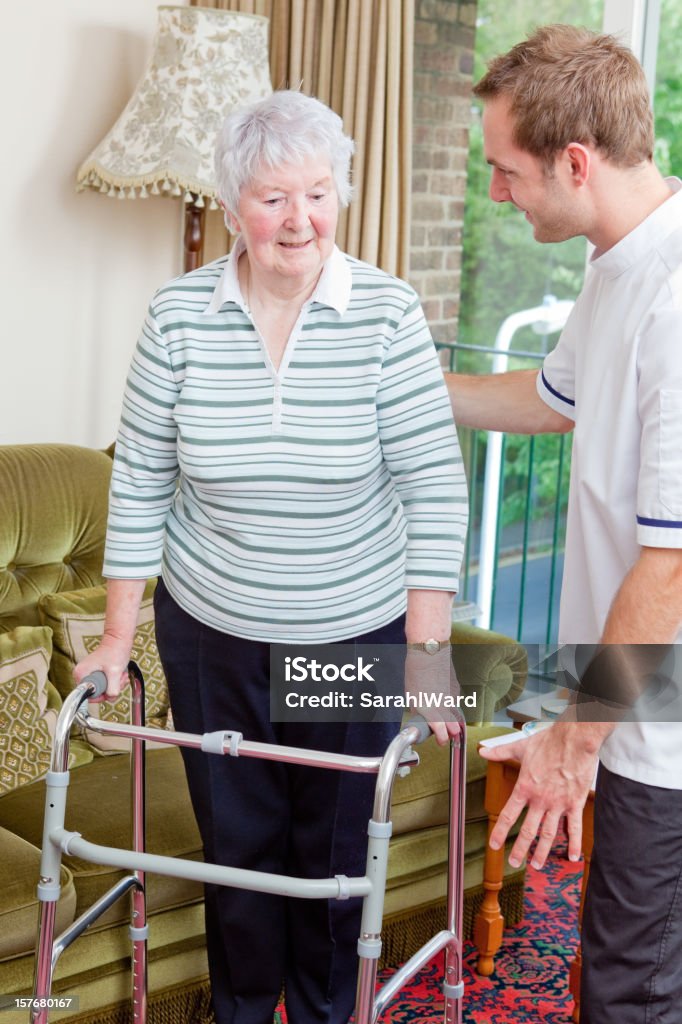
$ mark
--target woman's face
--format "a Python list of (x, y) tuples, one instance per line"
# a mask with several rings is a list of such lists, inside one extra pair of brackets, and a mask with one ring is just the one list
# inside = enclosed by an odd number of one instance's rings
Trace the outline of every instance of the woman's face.
[(329, 161), (323, 157), (313, 157), (300, 164), (288, 164), (273, 170), (265, 168), (241, 191), (237, 215), (232, 217), (235, 228), (242, 234), (252, 270), (256, 276), (273, 278), (276, 274), (293, 282), (315, 280), (333, 249), (338, 218), (338, 198)]

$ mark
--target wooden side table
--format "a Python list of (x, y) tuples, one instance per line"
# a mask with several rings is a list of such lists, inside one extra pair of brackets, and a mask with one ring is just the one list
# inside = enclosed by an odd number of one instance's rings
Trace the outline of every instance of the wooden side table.
[[(477, 971), (484, 976), (489, 976), (494, 971), (494, 958), (502, 942), (504, 922), (499, 903), (499, 894), (503, 883), (505, 850), (493, 851), (488, 844), (485, 853), (483, 882), (484, 894), (483, 902), (474, 922), (474, 941), (479, 953)], [(489, 761), (487, 768), (485, 807), (488, 817), (488, 836), (494, 827), (501, 812), (510, 796), (518, 776), (519, 763), (514, 761), (504, 762)], [(582, 921), (583, 907), (593, 844), (593, 827), (594, 793), (590, 792), (583, 814), (582, 851), (584, 858), (579, 915), (579, 926)], [(581, 952), (579, 947), (569, 969), (569, 990), (574, 1000), (573, 1021), (578, 1023), (580, 1015), (580, 994)]]

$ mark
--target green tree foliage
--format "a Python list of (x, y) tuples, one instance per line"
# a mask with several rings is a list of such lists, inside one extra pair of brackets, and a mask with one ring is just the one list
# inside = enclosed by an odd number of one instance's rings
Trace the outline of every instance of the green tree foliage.
[[(484, 160), (480, 104), (474, 100), (471, 125), (464, 230), (461, 310), (458, 341), (468, 345), (492, 347), (502, 322), (511, 313), (541, 305), (545, 295), (552, 294), (559, 298), (575, 299), (582, 282), (586, 253), (584, 240), (578, 239), (559, 245), (540, 245), (534, 241), (531, 227), (514, 205), (492, 203), (488, 194), (490, 171)], [(505, 471), (502, 506), (502, 526), (509, 526), (524, 518), (529, 492), (532, 520), (551, 519), (554, 513), (558, 484), (564, 497), (560, 511), (564, 511), (570, 460), (566, 455), (560, 462), (561, 439), (550, 435), (534, 439), (509, 435), (505, 447)], [(561, 21), (598, 28), (602, 17), (603, 0), (479, 0), (474, 76), (480, 78), (490, 57), (507, 49), (539, 24)], [(513, 347), (542, 353), (554, 343), (555, 338), (540, 338), (529, 328), (516, 333)], [(466, 351), (457, 358), (458, 369), (470, 372), (489, 372), (490, 356)], [(477, 493), (481, 497), (485, 447), (483, 439), (474, 471), (478, 479)], [(509, 368), (534, 366), (539, 363), (510, 360)]]
[(662, 0), (654, 106), (656, 134), (655, 160), (664, 175), (682, 175), (682, 64), (679, 57), (682, 28), (682, 0)]
[[(510, 204), (494, 204), (488, 196), (490, 171), (484, 161), (480, 102), (473, 101), (465, 211), (461, 311), (458, 340), (465, 344), (491, 346), (503, 320), (511, 313), (540, 305), (546, 293), (562, 298), (574, 298), (581, 285), (585, 260), (585, 243), (579, 239), (557, 245), (539, 245), (534, 241), (531, 227), (520, 212)], [(489, 58), (506, 50), (538, 25), (551, 22), (564, 22), (600, 28), (604, 0), (478, 0), (474, 77), (481, 78)], [(523, 332), (514, 340), (517, 347), (541, 350), (530, 332)]]

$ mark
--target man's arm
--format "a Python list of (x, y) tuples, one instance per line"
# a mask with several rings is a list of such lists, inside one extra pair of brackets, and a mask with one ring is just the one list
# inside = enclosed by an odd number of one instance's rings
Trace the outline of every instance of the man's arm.
[(588, 721), (592, 718), (612, 714), (617, 721), (643, 697), (650, 680), (654, 678), (666, 658), (682, 622), (682, 551), (677, 549), (642, 547), (639, 559), (627, 575), (612, 604), (604, 629), (600, 649), (581, 676), (577, 696), (580, 720)]
[[(553, 727), (528, 739), (480, 752), (488, 760), (514, 759), (522, 762), (518, 781), (491, 834), (490, 845), (499, 849), (524, 808), (529, 809), (510, 856), (510, 863), (515, 866), (521, 863), (534, 839), (539, 836), (531, 865), (538, 868), (544, 865), (562, 816), (566, 814), (569, 834), (569, 858), (577, 860), (580, 854), (582, 835), (582, 810), (591, 786), (600, 747), (615, 727), (613, 722), (572, 721), (577, 710), (572, 706)], [(602, 644), (668, 644), (674, 641), (682, 623), (682, 550), (645, 547), (616, 594), (604, 628)]]
[(573, 429), (574, 423), (548, 406), (538, 394), (536, 384), (537, 370), (521, 370), (501, 374), (481, 375), (445, 374), (455, 420), (459, 425), (481, 429), (524, 434), (551, 433), (564, 433)]
[(668, 644), (675, 640), (682, 622), (682, 549), (642, 547), (637, 561), (625, 578), (614, 599), (605, 624), (602, 642), (614, 644)]

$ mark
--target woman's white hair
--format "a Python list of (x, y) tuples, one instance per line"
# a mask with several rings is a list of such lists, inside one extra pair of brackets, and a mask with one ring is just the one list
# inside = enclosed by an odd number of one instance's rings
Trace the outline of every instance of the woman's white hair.
[(351, 198), (350, 161), (355, 148), (353, 140), (344, 133), (342, 119), (321, 101), (294, 90), (278, 90), (266, 98), (235, 109), (225, 118), (216, 144), (215, 163), (218, 192), (228, 214), (237, 215), (242, 187), (252, 182), (261, 168), (275, 169), (286, 164), (300, 164), (305, 158), (321, 154), (328, 157), (340, 205), (347, 206)]

